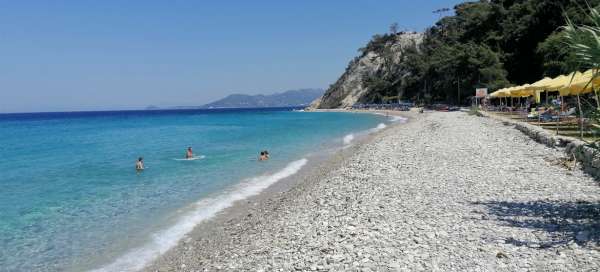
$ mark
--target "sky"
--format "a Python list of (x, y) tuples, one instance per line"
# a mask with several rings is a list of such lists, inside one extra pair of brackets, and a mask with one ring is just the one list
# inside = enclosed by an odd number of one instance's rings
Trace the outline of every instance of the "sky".
[(0, 1), (0, 112), (78, 111), (83, 110), (136, 109), (152, 105), (161, 107), (202, 105), (233, 93), (254, 94), (267, 94), (301, 88), (326, 88), (342, 74), (350, 60), (358, 54), (357, 49), (364, 46), (374, 34), (387, 32), (391, 23), (398, 22), (400, 30), (423, 31), (440, 18), (431, 11), (443, 8), (450, 8), (462, 1), (444, 0), (380, 0), (226, 1)]

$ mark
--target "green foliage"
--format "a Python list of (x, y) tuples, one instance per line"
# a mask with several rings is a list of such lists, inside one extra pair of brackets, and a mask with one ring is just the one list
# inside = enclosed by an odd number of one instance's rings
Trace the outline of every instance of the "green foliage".
[(425, 72), (424, 77), (430, 79), (432, 90), (435, 91), (435, 100), (447, 101), (457, 103), (461, 103), (463, 99), (474, 92), (474, 88), (481, 87), (495, 88), (508, 84), (506, 77), (506, 72), (503, 68), (496, 53), (495, 53), (485, 45), (470, 42), (465, 44), (460, 43), (449, 45), (444, 45), (432, 51), (429, 60), (429, 64), (428, 68)]
[(567, 46), (565, 46), (565, 31), (552, 33), (549, 37), (539, 44), (536, 53), (541, 56), (543, 63), (542, 62), (544, 72), (544, 76), (550, 77), (554, 77), (572, 72), (578, 64), (577, 59), (573, 51)]
[[(564, 37), (569, 34), (568, 29), (562, 30), (566, 15), (574, 24), (596, 22), (595, 18), (587, 16), (580, 9), (587, 6), (586, 0), (482, 0), (476, 2), (465, 2), (454, 7), (455, 15), (442, 18), (433, 26), (426, 31), (423, 43), (418, 47), (408, 48), (403, 51), (400, 61), (392, 62), (378, 73), (368, 76), (363, 83), (370, 91), (365, 102), (372, 102), (381, 97), (399, 95), (406, 99), (423, 100), (427, 102), (442, 101), (452, 103), (465, 103), (476, 87), (486, 87), (493, 90), (513, 84), (533, 83), (545, 76), (554, 76), (568, 72), (580, 61), (564, 43)], [(375, 35), (366, 47), (361, 49), (364, 56), (369, 50), (383, 56), (388, 46), (396, 38), (395, 34)], [(599, 4), (600, 0), (589, 1), (589, 5), (594, 6)], [(597, 59), (600, 64), (600, 46)]]
[[(412, 73), (406, 71), (410, 68), (415, 69), (420, 69), (419, 65), (421, 57), (415, 44), (404, 49), (405, 54), (402, 54), (402, 59), (396, 59), (398, 55), (394, 53), (389, 46), (379, 47), (379, 51), (375, 51), (382, 58), (382, 64), (380, 70), (373, 74), (365, 75), (363, 85), (370, 90), (361, 102), (368, 103), (377, 103), (382, 102), (382, 97), (401, 96), (407, 85), (413, 84), (420, 79), (412, 76), (418, 72)], [(397, 35), (393, 35), (394, 39)]]
[(389, 43), (393, 42), (396, 36), (396, 34), (385, 34), (383, 35), (375, 34), (369, 42), (366, 47), (358, 49), (363, 55), (367, 53), (368, 52), (374, 52), (379, 53), (383, 51)]
[(575, 56), (582, 68), (591, 68), (600, 69), (600, 12), (596, 9), (589, 7), (587, 8), (588, 22), (584, 23), (578, 24), (571, 19), (567, 17), (567, 24), (563, 27), (564, 31), (564, 37), (571, 50), (573, 50)]
[[(590, 84), (595, 79), (600, 77), (600, 73), (598, 69), (600, 69), (600, 14), (599, 10), (588, 5), (586, 10), (581, 9), (583, 14), (587, 14), (586, 20), (579, 23), (575, 22), (571, 17), (567, 17), (567, 24), (563, 27), (564, 31), (564, 39), (573, 53), (578, 64), (578, 68), (593, 68), (595, 72), (590, 80)], [(578, 109), (580, 116), (586, 116), (597, 123), (600, 121), (600, 106), (597, 101), (596, 105), (585, 103)], [(596, 99), (598, 99), (598, 93), (596, 93)], [(583, 132), (580, 133), (583, 137)], [(579, 95), (577, 98), (580, 99)]]

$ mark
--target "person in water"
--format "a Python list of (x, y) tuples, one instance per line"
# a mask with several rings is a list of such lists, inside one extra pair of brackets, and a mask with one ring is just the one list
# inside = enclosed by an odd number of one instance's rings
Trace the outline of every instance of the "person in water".
[(187, 151), (186, 152), (186, 159), (194, 158), (193, 157), (193, 152), (191, 147), (188, 147)]
[(269, 159), (268, 152), (264, 151), (262, 151), (260, 152), (259, 161), (264, 161)]
[(139, 157), (136, 163), (136, 169), (137, 171), (141, 171), (144, 170), (144, 166), (143, 159), (142, 157)]

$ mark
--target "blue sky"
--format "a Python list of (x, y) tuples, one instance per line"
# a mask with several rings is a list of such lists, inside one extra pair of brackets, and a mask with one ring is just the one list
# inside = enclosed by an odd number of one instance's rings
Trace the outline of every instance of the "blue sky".
[(386, 32), (392, 22), (397, 22), (401, 29), (421, 31), (435, 22), (439, 18), (432, 10), (453, 6), (462, 1), (442, 0), (406, 1), (401, 0), (325, 1), (255, 1), (4, 1), (0, 3), (0, 112), (93, 110), (142, 108), (149, 105), (167, 106), (184, 105), (200, 105), (233, 93), (264, 94), (293, 89), (315, 87), (325, 88), (334, 82), (344, 70), (348, 63), (374, 34)]

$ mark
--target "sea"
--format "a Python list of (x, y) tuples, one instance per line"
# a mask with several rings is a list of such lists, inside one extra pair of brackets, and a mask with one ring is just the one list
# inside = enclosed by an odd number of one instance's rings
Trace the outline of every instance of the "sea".
[[(173, 247), (197, 224), (212, 217), (235, 202), (257, 194), (278, 181), (293, 175), (308, 165), (316, 156), (342, 149), (355, 142), (357, 137), (374, 132), (397, 120), (375, 114), (331, 112), (304, 112), (291, 108), (259, 109), (165, 110), (0, 114), (0, 271), (135, 271)], [(183, 160), (187, 147), (193, 147), (197, 160)], [(135, 169), (135, 161), (142, 156), (147, 168), (139, 173)], [(257, 159), (261, 150), (268, 150), (271, 159), (259, 163)]]

